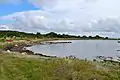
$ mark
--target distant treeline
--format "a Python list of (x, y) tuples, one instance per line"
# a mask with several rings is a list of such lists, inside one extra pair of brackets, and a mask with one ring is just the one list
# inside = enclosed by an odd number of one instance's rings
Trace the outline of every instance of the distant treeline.
[(82, 36), (71, 35), (65, 34), (58, 34), (54, 32), (51, 32), (46, 34), (42, 34), (38, 32), (36, 34), (32, 33), (28, 33), (15, 31), (0, 31), (0, 38), (8, 38), (6, 37), (14, 38), (12, 37), (16, 38), (14, 37), (27, 38), (73, 38), (86, 39), (111, 39), (107, 37), (102, 37), (98, 35), (94, 36), (84, 36), (86, 35)]

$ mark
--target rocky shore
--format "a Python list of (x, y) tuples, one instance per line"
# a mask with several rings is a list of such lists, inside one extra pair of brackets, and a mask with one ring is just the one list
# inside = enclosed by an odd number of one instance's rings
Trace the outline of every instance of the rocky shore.
[(33, 45), (26, 44), (22, 44), (20, 45), (16, 44), (14, 45), (6, 46), (2, 49), (5, 51), (10, 52), (19, 52), (21, 54), (33, 55), (37, 55), (43, 57), (54, 57), (56, 56), (52, 56), (44, 55), (40, 53), (35, 53), (32, 51), (26, 49), (25, 47), (29, 47)]
[(47, 41), (40, 44), (60, 44), (69, 43), (73, 43), (69, 41), (68, 42), (66, 41), (67, 42), (59, 41)]
[(44, 55), (41, 53), (35, 53), (32, 51), (26, 49), (25, 47), (29, 47), (33, 45), (39, 44), (43, 45), (48, 44), (55, 44), (68, 43), (73, 43), (71, 42), (63, 42), (57, 41), (59, 42), (55, 41), (56, 42), (52, 41), (44, 41), (40, 42), (36, 41), (38, 42), (34, 42), (24, 43), (19, 44), (15, 43), (17, 44), (8, 45), (4, 46), (3, 50), (9, 52), (19, 52), (21, 54), (33, 55), (37, 55), (43, 57), (54, 57), (54, 58), (57, 56), (52, 56)]
[[(3, 46), (5, 47), (1, 50), (6, 51), (9, 53), (15, 53), (16, 54), (17, 53), (25, 55), (28, 55), (33, 56), (31, 55), (35, 56), (49, 58), (57, 58), (57, 56), (51, 56), (45, 55), (42, 53), (36, 53), (30, 50), (27, 50), (26, 47), (28, 47), (38, 44), (43, 45), (47, 45), (50, 44), (48, 45), (53, 44), (70, 43), (73, 43), (71, 42), (61, 42), (57, 41), (59, 42), (55, 41), (42, 41), (40, 42), (36, 41), (38, 42), (34, 42), (22, 43), (18, 43), (10, 45)], [(102, 62), (107, 62), (120, 64), (120, 60), (115, 60), (114, 61), (113, 57), (98, 56), (97, 55), (95, 59), (93, 59), (93, 61)], [(77, 57), (75, 56), (72, 55), (64, 57), (67, 59), (72, 58), (72, 59)], [(120, 57), (118, 58), (120, 59)], [(86, 58), (85, 60), (87, 60)]]

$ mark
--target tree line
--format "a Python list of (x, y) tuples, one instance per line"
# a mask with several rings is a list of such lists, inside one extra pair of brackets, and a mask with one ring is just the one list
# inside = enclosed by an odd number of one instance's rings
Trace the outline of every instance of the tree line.
[(107, 37), (102, 37), (98, 35), (94, 36), (84, 36), (86, 35), (80, 36), (73, 35), (63, 34), (58, 34), (54, 32), (52, 32), (45, 34), (41, 34), (40, 32), (34, 33), (28, 33), (16, 31), (0, 31), (0, 38), (5, 38), (10, 37), (11, 38), (15, 37), (26, 38), (73, 38), (86, 39), (111, 39)]

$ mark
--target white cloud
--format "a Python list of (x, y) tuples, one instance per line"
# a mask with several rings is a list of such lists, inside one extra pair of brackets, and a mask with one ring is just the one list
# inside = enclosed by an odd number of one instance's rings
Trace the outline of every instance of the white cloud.
[(7, 16), (2, 17), (2, 18), (7, 19), (16, 19), (16, 23), (7, 25), (11, 29), (24, 31), (35, 32), (39, 32), (37, 31), (44, 32), (53, 31), (61, 33), (63, 32), (67, 33), (76, 34), (80, 34), (93, 35), (98, 34), (106, 36), (116, 37), (120, 37), (119, 35), (120, 33), (120, 0), (28, 0), (41, 8), (41, 10), (24, 12), (17, 13)]
[(44, 32), (53, 31), (51, 30), (58, 32), (62, 32), (66, 31), (70, 32), (68, 31), (73, 31), (73, 29), (69, 29), (69, 28), (64, 20), (57, 21), (59, 20), (52, 17), (54, 16), (54, 15), (50, 13), (47, 13), (43, 11), (39, 11), (40, 10), (36, 11), (32, 11), (16, 13), (15, 14), (2, 17), (2, 19), (11, 19), (16, 20), (16, 22), (8, 25), (10, 29), (25, 31), (35, 32), (40, 31)]

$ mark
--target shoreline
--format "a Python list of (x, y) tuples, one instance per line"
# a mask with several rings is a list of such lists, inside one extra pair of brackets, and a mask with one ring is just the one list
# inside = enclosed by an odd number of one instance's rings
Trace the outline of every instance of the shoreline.
[[(36, 40), (38, 41), (32, 41), (25, 43), (27, 42), (21, 43), (17, 42), (19, 43), (12, 43), (11, 45), (7, 44), (8, 45), (4, 46), (3, 51), (5, 51), (9, 53), (17, 53), (25, 55), (29, 55), (33, 56), (31, 55), (35, 56), (33, 55), (41, 57), (45, 57), (48, 58), (46, 57), (51, 58), (60, 58), (57, 56), (51, 56), (38, 52), (40, 53), (36, 53), (32, 51), (25, 48), (26, 47), (30, 47), (37, 44), (44, 45), (54, 44), (58, 44), (67, 43), (68, 44), (69, 43), (73, 43), (69, 41), (71, 40), (66, 41), (60, 40), (40, 40), (42, 41)], [(112, 62), (116, 62), (120, 63), (120, 61), (116, 61), (115, 59), (115, 61), (111, 59), (107, 58), (104, 57), (106, 56), (101, 56), (105, 59), (102, 60)], [(77, 58), (75, 56), (69, 55), (69, 56), (64, 57), (66, 58)], [(96, 57), (95, 59), (94, 57), (93, 62), (94, 60), (97, 61)], [(99, 57), (101, 57), (100, 55)]]
[(36, 53), (32, 51), (25, 48), (26, 47), (30, 47), (37, 44), (43, 45), (52, 44), (56, 44), (69, 43), (73, 43), (69, 41), (64, 41), (64, 42), (61, 40), (62, 41), (58, 40), (60, 41), (56, 40), (44, 40), (42, 41), (35, 41), (37, 42), (32, 41), (25, 43), (27, 42), (21, 43), (17, 42), (19, 43), (14, 43), (10, 45), (8, 44), (4, 46), (3, 51), (6, 51), (10, 53), (11, 52), (12, 54), (12, 52), (16, 53), (14, 52), (21, 54), (32, 55), (36, 55), (42, 57), (48, 57), (53, 58), (57, 58), (57, 56), (53, 56), (45, 55), (41, 53)]

